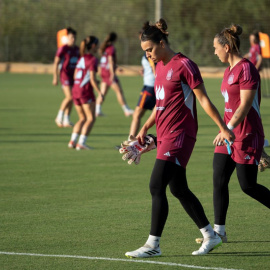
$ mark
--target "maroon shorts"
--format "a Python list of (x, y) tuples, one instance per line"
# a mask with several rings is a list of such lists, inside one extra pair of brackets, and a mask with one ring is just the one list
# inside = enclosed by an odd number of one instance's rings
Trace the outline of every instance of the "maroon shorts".
[(59, 75), (61, 76), (60, 77), (61, 85), (64, 86), (73, 86), (74, 82), (73, 76), (69, 76), (63, 73)]
[[(251, 140), (245, 141), (246, 140), (239, 142), (235, 141), (231, 147), (232, 152), (231, 157), (236, 163), (241, 164), (254, 164), (258, 165), (258, 164), (260, 160), (264, 143), (264, 138), (260, 136), (256, 135)], [(228, 148), (225, 145), (221, 146), (216, 146), (215, 149), (215, 153), (217, 153), (228, 154), (227, 149)]]
[(111, 86), (112, 83), (118, 83), (119, 81), (117, 77), (115, 75), (115, 78), (113, 82), (112, 80), (111, 82), (110, 77), (105, 76), (107, 77), (102, 77), (102, 82), (106, 83), (108, 86)]
[(185, 134), (185, 132), (181, 132), (178, 136), (171, 138), (166, 139), (157, 142), (157, 157), (155, 158), (159, 159), (169, 161), (174, 163), (184, 168), (186, 168), (187, 165), (193, 150), (196, 140), (196, 139), (190, 137)]
[(79, 97), (74, 97), (73, 95), (73, 100), (74, 104), (80, 106), (84, 104), (89, 104), (96, 101), (95, 96), (93, 93), (89, 93), (87, 96)]

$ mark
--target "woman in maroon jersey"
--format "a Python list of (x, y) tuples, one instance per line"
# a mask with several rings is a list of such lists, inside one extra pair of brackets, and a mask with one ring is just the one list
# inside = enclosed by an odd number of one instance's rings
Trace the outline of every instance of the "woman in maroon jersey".
[[(110, 86), (114, 91), (116, 93), (117, 99), (123, 110), (123, 111), (126, 116), (131, 116), (134, 111), (129, 108), (125, 99), (123, 90), (121, 86), (120, 82), (116, 74), (116, 70), (117, 66), (116, 61), (117, 61), (116, 52), (114, 45), (117, 39), (117, 34), (112, 31), (107, 37), (101, 46), (100, 51), (102, 55), (100, 62), (101, 68), (101, 76), (102, 80), (101, 85), (101, 91), (105, 97), (107, 93)], [(101, 110), (101, 106), (104, 101), (98, 98), (96, 106), (96, 116), (104, 116)]]
[(55, 120), (57, 126), (62, 127), (72, 127), (72, 123), (70, 121), (70, 114), (72, 106), (72, 95), (71, 93), (74, 80), (73, 81), (74, 72), (79, 55), (79, 48), (75, 44), (76, 35), (76, 31), (71, 28), (67, 28), (67, 44), (59, 48), (56, 53), (54, 60), (53, 73), (53, 85), (58, 85), (58, 68), (61, 63), (60, 76), (60, 80), (65, 97), (60, 106), (58, 114)]
[(86, 143), (87, 138), (90, 132), (93, 127), (95, 120), (95, 97), (93, 89), (98, 93), (100, 99), (103, 100), (103, 97), (97, 83), (96, 78), (96, 74), (98, 66), (98, 59), (93, 55), (97, 52), (98, 46), (98, 39), (94, 36), (89, 36), (82, 41), (80, 45), (80, 54), (81, 56), (77, 63), (74, 76), (74, 85), (72, 91), (73, 99), (75, 106), (79, 119), (74, 126), (69, 144), (68, 145), (69, 148), (76, 148), (76, 150), (87, 150), (91, 149)]
[(242, 28), (238, 25), (232, 25), (228, 28), (223, 29), (220, 33), (215, 36), (213, 44), (216, 54), (222, 63), (229, 63), (229, 67), (225, 71), (221, 87), (221, 91), (225, 101), (225, 106), (224, 121), (227, 125), (229, 129), (234, 131), (235, 136), (235, 140), (231, 148), (232, 152), (229, 156), (220, 134), (215, 138), (214, 143), (216, 146), (214, 155), (213, 166), (214, 171), (213, 175), (214, 191), (214, 207), (215, 219), (214, 230), (222, 237), (224, 242), (227, 242), (227, 237), (225, 231), (225, 226), (227, 211), (229, 204), (229, 193), (228, 186), (232, 173), (236, 169), (238, 180), (242, 190), (245, 193), (270, 209), (270, 191), (265, 187), (257, 183), (258, 164), (260, 160), (264, 142), (264, 134), (260, 112), (261, 87), (260, 78), (258, 71), (252, 63), (240, 55), (240, 40), (239, 36), (242, 32)]
[(198, 199), (189, 189), (186, 177), (186, 166), (193, 150), (196, 139), (198, 125), (197, 121), (196, 98), (198, 99), (202, 107), (218, 126), (222, 130), (221, 134), (222, 138), (233, 142), (234, 135), (226, 126), (222, 120), (217, 110), (208, 97), (204, 85), (200, 72), (196, 64), (181, 53), (175, 53), (169, 46), (168, 39), (167, 24), (162, 18), (154, 25), (148, 25), (142, 34), (141, 39), (141, 47), (152, 60), (157, 63), (155, 83), (156, 105), (151, 115), (143, 126), (137, 137), (140, 143), (144, 144), (144, 139), (149, 128), (156, 124), (157, 138), (157, 158), (152, 173), (150, 183), (150, 190), (152, 197), (152, 214), (150, 234), (148, 239), (143, 247), (125, 254), (128, 257), (138, 257), (143, 258), (157, 256), (161, 255), (159, 243), (168, 215), (168, 203), (166, 195), (166, 189), (168, 184), (172, 193), (180, 202), (188, 214), (199, 228), (205, 239), (199, 250), (193, 252), (192, 255), (204, 255), (222, 244), (220, 237), (214, 232), (205, 214), (202, 206)]

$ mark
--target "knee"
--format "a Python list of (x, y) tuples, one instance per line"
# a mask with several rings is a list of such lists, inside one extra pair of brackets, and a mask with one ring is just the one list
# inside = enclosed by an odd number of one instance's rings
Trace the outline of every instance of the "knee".
[(244, 193), (248, 195), (252, 195), (254, 193), (255, 187), (246, 185), (241, 185), (241, 188)]
[(159, 196), (166, 194), (165, 189), (164, 189), (160, 186), (154, 183), (151, 183), (150, 181), (149, 190), (150, 188), (150, 192), (152, 196), (152, 197)]
[(170, 190), (172, 195), (175, 197), (179, 199), (182, 199), (189, 195), (190, 190), (188, 189), (190, 188), (186, 188), (176, 189), (170, 186)]

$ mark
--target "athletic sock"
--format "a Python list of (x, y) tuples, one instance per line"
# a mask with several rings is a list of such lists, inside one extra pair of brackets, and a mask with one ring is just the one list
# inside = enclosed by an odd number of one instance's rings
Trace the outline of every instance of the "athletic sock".
[(124, 112), (131, 110), (130, 109), (128, 105), (126, 104), (121, 106), (123, 107), (122, 108)]
[(71, 137), (71, 141), (76, 142), (77, 142), (79, 135), (78, 133), (72, 133)]
[(101, 113), (101, 105), (100, 104), (96, 104), (96, 112), (97, 114)]
[(149, 235), (148, 240), (147, 239), (146, 244), (154, 248), (159, 247), (160, 237)]
[(83, 145), (86, 143), (87, 138), (88, 137), (84, 135), (80, 135), (79, 139), (78, 144)]
[(69, 123), (70, 122), (70, 118), (69, 115), (64, 115), (63, 120), (63, 122)]
[(214, 224), (214, 232), (215, 230), (218, 234), (222, 235), (225, 235), (225, 225), (220, 225)]
[(211, 225), (209, 223), (208, 225), (201, 229), (200, 230), (203, 236), (203, 238), (207, 238), (215, 236), (214, 235), (214, 231)]
[(62, 121), (64, 115), (64, 111), (60, 110), (59, 110), (57, 115), (57, 119), (61, 121)]

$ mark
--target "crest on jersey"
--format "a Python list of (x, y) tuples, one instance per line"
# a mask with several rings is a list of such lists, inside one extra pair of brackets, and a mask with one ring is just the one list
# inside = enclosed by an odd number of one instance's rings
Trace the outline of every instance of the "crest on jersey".
[(174, 70), (170, 69), (167, 74), (166, 78), (167, 80), (171, 80), (173, 72), (173, 71)]
[(228, 84), (231, 85), (232, 84), (234, 79), (234, 75), (232, 74), (231, 74), (228, 79)]
[(156, 90), (155, 88), (156, 92), (156, 99), (159, 100), (163, 100), (165, 96), (165, 94), (164, 87), (162, 86), (156, 86)]

